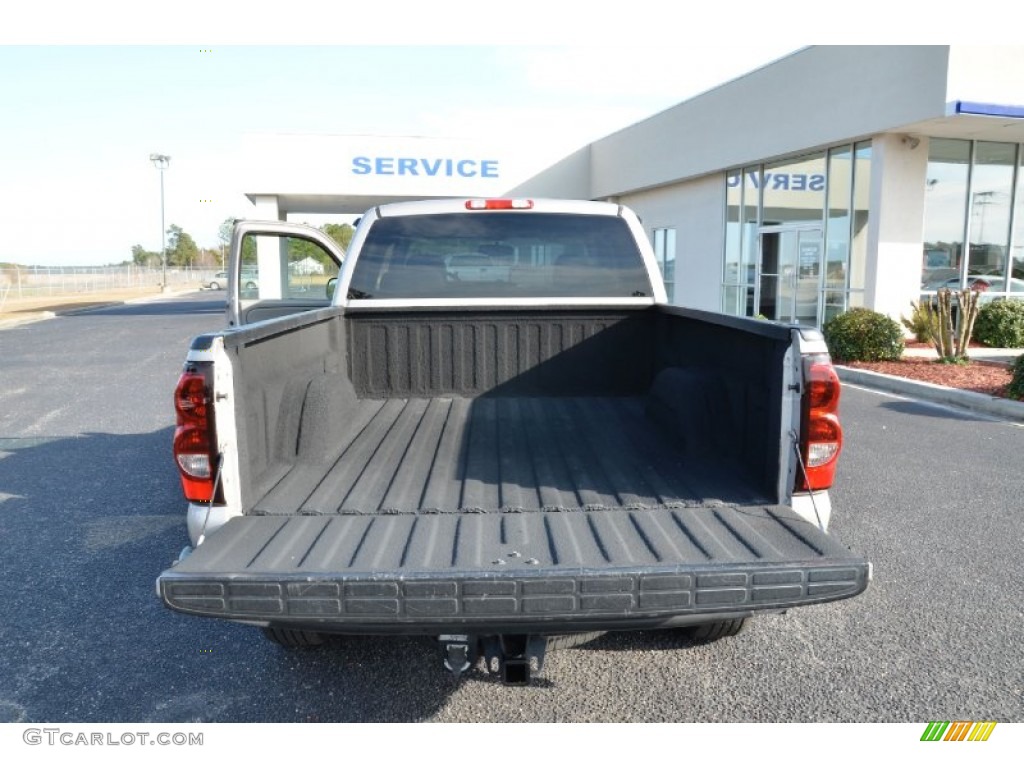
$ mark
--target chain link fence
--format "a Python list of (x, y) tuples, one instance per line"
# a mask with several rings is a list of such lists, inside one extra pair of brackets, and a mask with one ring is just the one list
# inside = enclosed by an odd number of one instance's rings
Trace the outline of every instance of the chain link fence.
[[(157, 287), (163, 283), (164, 273), (161, 268), (144, 268), (132, 265), (115, 267), (32, 267), (16, 266), (0, 267), (0, 309), (7, 300), (95, 293), (152, 286)], [(215, 268), (194, 269), (190, 268), (169, 267), (166, 272), (167, 285), (173, 287), (199, 287), (208, 283), (219, 270)]]

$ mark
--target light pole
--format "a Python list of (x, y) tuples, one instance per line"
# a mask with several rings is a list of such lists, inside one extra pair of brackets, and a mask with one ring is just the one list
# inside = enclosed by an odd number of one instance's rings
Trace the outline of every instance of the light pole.
[(166, 276), (166, 254), (165, 237), (166, 231), (164, 217), (164, 170), (168, 168), (170, 160), (170, 156), (155, 153), (150, 155), (150, 159), (156, 168), (160, 171), (161, 211), (161, 236), (162, 290), (166, 290), (167, 285)]

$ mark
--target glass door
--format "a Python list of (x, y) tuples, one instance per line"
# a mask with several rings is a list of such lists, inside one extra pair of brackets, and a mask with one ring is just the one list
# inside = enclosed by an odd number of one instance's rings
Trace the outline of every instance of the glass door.
[(761, 229), (761, 251), (758, 305), (760, 314), (769, 319), (817, 326), (819, 322), (823, 249), (822, 244), (822, 231), (820, 227), (772, 227)]

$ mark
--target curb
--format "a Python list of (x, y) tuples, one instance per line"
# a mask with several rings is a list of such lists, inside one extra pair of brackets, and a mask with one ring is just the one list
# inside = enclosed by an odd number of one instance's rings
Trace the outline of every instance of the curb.
[(83, 306), (70, 306), (66, 308), (57, 307), (49, 310), (40, 310), (35, 312), (23, 311), (24, 317), (0, 319), (0, 330), (13, 328), (56, 317), (74, 316), (114, 307), (148, 303), (170, 298), (175, 298), (195, 292), (198, 289), (187, 289), (152, 295), (145, 295), (128, 299), (108, 300), (98, 300), (94, 303)]
[(884, 391), (944, 405), (948, 405), (1024, 425), (1024, 402), (1015, 401), (929, 383), (912, 380), (885, 374), (834, 365), (841, 382), (865, 386)]

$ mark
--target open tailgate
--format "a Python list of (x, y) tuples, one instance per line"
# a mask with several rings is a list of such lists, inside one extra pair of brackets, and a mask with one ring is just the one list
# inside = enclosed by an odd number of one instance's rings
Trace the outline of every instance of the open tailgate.
[(851, 598), (865, 590), (870, 579), (870, 564), (784, 506), (721, 506), (676, 506), (642, 509), (525, 512), (300, 516), (246, 516), (229, 520), (188, 557), (158, 577), (158, 592), (166, 605), (180, 612), (260, 623), (315, 625), (327, 630), (410, 633), (444, 630), (558, 632), (588, 627), (619, 628), (657, 625), (681, 616), (750, 613)]

